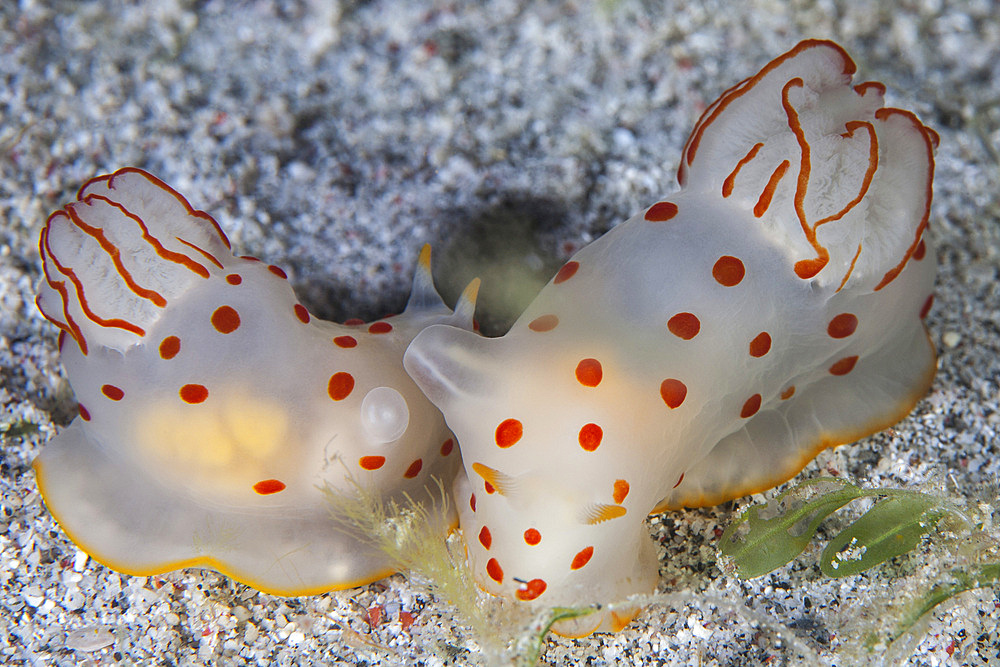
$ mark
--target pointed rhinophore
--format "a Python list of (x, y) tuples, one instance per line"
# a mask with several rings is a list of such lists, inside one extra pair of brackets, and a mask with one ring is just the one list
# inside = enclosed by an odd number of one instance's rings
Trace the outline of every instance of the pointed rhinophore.
[(434, 285), (431, 268), (431, 244), (424, 244), (420, 252), (413, 280), (411, 292), (406, 307), (406, 311), (440, 309), (446, 307)]

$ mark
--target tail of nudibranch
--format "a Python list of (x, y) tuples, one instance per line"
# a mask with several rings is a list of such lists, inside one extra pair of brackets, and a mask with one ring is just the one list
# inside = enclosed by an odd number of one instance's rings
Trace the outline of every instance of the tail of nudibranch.
[(855, 65), (841, 47), (829, 41), (807, 40), (770, 63), (757, 74), (730, 88), (703, 113), (687, 142), (678, 174), (680, 184), (688, 189), (711, 192), (757, 217), (773, 241), (788, 248), (789, 270), (803, 280), (813, 279), (824, 287), (879, 290), (896, 277), (917, 249), (928, 220), (937, 135), (908, 111), (883, 107), (884, 85), (872, 81), (851, 86)]
[(168, 302), (186, 292), (194, 283), (209, 278), (211, 271), (221, 271), (225, 262), (233, 257), (228, 240), (215, 220), (205, 212), (193, 209), (183, 196), (155, 177), (139, 169), (127, 168), (91, 180), (80, 189), (77, 200), (49, 216), (39, 240), (45, 275), (36, 304), (46, 317), (75, 340), (85, 355), (92, 344), (124, 350), (139, 342), (161, 315)]

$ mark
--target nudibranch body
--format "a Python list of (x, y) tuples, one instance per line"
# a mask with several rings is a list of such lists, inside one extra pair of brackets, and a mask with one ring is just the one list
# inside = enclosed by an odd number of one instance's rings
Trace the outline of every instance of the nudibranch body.
[[(459, 478), (455, 492), (471, 565), (480, 584), (491, 593), (537, 604), (567, 606), (606, 603), (655, 590), (658, 559), (642, 522), (650, 511), (713, 504), (768, 488), (793, 476), (823, 448), (856, 440), (901, 420), (927, 390), (935, 370), (935, 353), (922, 321), (930, 305), (935, 269), (932, 249), (926, 235), (937, 136), (908, 111), (883, 107), (880, 83), (850, 84), (856, 67), (840, 46), (808, 40), (726, 92), (704, 112), (686, 145), (678, 175), (682, 190), (636, 215), (572, 256), (503, 338), (486, 339), (449, 326), (431, 326), (415, 338), (404, 358), (406, 369), (445, 416), (460, 443), (467, 478)], [(557, 627), (564, 635), (619, 630), (638, 610), (597, 613)]]
[(323, 485), (350, 491), (348, 479), (375, 486), (385, 497), (424, 499), (432, 477), (450, 481), (458, 467), (459, 453), (439, 411), (428, 402), (401, 367), (402, 354), (414, 335), (432, 322), (471, 327), (476, 285), (471, 285), (453, 313), (442, 303), (431, 282), (429, 246), (422, 253), (406, 312), (370, 323), (338, 324), (317, 320), (298, 302), (281, 268), (234, 254), (219, 225), (162, 182), (141, 170), (128, 168), (87, 182), (74, 202), (49, 217), (39, 242), (45, 273), (37, 303), (44, 314), (61, 329), (61, 359), (80, 405), (78, 418), (47, 445), (34, 464), (46, 504), (73, 540), (98, 560), (126, 573), (151, 574), (188, 566), (209, 566), (262, 590), (291, 596), (363, 584), (391, 573), (390, 564), (360, 536), (348, 534), (332, 520)]

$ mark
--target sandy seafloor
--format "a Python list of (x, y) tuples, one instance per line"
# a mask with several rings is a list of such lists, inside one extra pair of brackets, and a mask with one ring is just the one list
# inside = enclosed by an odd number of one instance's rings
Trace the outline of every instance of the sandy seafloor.
[[(69, 422), (76, 408), (56, 357), (56, 331), (32, 305), (40, 268), (36, 242), (43, 220), (91, 176), (131, 164), (156, 173), (217, 219), (240, 251), (285, 267), (305, 304), (325, 319), (371, 318), (399, 310), (405, 300), (417, 252), (424, 241), (435, 244), (435, 275), (449, 302), (475, 273), (485, 278), (479, 316), (488, 330), (501, 331), (572, 252), (676, 187), (674, 175), (683, 141), (698, 115), (717, 95), (805, 37), (838, 40), (859, 64), (859, 80), (882, 80), (890, 104), (914, 110), (941, 135), (931, 225), (940, 267), (935, 306), (927, 320), (940, 353), (939, 371), (928, 398), (891, 430), (820, 455), (798, 479), (833, 473), (865, 485), (931, 489), (986, 516), (983, 543), (996, 543), (1000, 411), (1000, 256), (1000, 13), (990, 1), (826, 2), (483, 2), (93, 2), (20, 0), (0, 3), (0, 430), (4, 430), (0, 468), (0, 664), (157, 664), (463, 665), (486, 662), (476, 640), (445, 606), (399, 575), (364, 588), (290, 600), (264, 595), (209, 571), (188, 570), (145, 579), (119, 575), (90, 560), (67, 539), (42, 504), (30, 463), (50, 436)], [(818, 572), (817, 547), (770, 575), (746, 582), (730, 577), (717, 566), (717, 534), (750, 499), (718, 507), (660, 515), (648, 525), (659, 546), (664, 603), (651, 607), (621, 634), (549, 640), (541, 659), (551, 665), (705, 665), (1000, 664), (1000, 600), (996, 588), (971, 592), (936, 610), (898, 655), (858, 653), (859, 638), (893, 616), (883, 605), (927, 586), (970, 553), (939, 534), (912, 555), (863, 575), (830, 581)], [(388, 620), (369, 627), (364, 614), (380, 606)], [(401, 611), (416, 619), (404, 629)]]

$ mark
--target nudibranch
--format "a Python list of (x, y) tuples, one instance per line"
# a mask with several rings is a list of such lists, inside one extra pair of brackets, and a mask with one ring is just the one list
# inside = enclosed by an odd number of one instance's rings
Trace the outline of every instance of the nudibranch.
[(79, 415), (45, 447), (34, 465), (44, 501), (71, 539), (97, 560), (125, 573), (145, 575), (191, 566), (211, 567), (261, 590), (283, 595), (302, 595), (363, 584), (391, 573), (391, 565), (360, 535), (347, 533), (332, 520), (324, 486), (351, 492), (353, 483), (372, 485), (385, 498), (429, 500), (423, 490), (434, 478), (451, 481), (459, 465), (459, 453), (439, 411), (426, 399), (402, 368), (403, 351), (417, 332), (435, 322), (471, 328), (477, 282), (469, 286), (452, 313), (436, 294), (431, 277), (429, 245), (422, 252), (406, 312), (370, 323), (320, 321), (298, 302), (283, 270), (250, 257), (237, 257), (217, 222), (163, 182), (140, 169), (128, 168), (88, 181), (75, 201), (48, 217), (39, 242), (45, 270), (36, 304), (60, 330), (60, 357), (79, 404)]
[[(871, 435), (903, 418), (928, 389), (935, 370), (935, 352), (922, 321), (930, 306), (935, 270), (933, 251), (926, 237), (937, 135), (908, 111), (883, 106), (884, 85), (872, 82), (851, 85), (856, 66), (840, 46), (813, 39), (800, 44), (722, 94), (700, 117), (684, 149), (677, 179), (682, 187), (579, 251), (557, 273), (503, 338), (486, 339), (450, 326), (432, 326), (417, 335), (404, 356), (405, 368), (442, 412), (460, 444), (466, 475), (455, 484), (462, 531), (477, 582), (490, 593), (539, 605), (568, 606), (607, 603), (655, 590), (658, 560), (642, 521), (651, 511), (708, 505), (767, 489), (793, 476), (822, 449)], [(619, 630), (638, 609), (593, 614), (555, 628), (570, 635)]]

